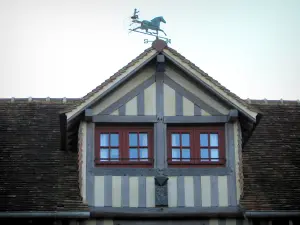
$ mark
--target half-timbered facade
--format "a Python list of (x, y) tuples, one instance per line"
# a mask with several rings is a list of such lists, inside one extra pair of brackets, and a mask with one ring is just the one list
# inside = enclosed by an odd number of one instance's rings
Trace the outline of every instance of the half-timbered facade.
[[(264, 148), (264, 141), (255, 136), (255, 131), (264, 119), (264, 110), (259, 105), (241, 99), (232, 93), (162, 41), (157, 39), (151, 46), (129, 64), (81, 99), (73, 100), (71, 104), (60, 107), (59, 114), (55, 114), (59, 128), (59, 151), (63, 158), (77, 158), (69, 166), (65, 164), (65, 170), (77, 168), (75, 177), (78, 182), (71, 181), (78, 186), (69, 189), (70, 201), (80, 198), (82, 202), (68, 209), (68, 197), (60, 204), (57, 198), (55, 208), (56, 216), (62, 223), (105, 224), (157, 224), (176, 223), (209, 225), (276, 224), (281, 216), (281, 224), (296, 224), (294, 217), (299, 215), (299, 206), (292, 205), (283, 211), (268, 205), (261, 204), (261, 210), (249, 187), (259, 181), (253, 175), (253, 166), (244, 160), (251, 160), (251, 152), (253, 148), (248, 144), (254, 135), (259, 147)], [(8, 212), (13, 216), (15, 210), (5, 210), (1, 215), (9, 219)], [(299, 104), (293, 103), (295, 107), (294, 114), (299, 115)], [(263, 163), (265, 159), (258, 156), (256, 151), (252, 155)], [(68, 196), (68, 186), (62, 191)], [(9, 192), (6, 185), (4, 189), (7, 196)], [(259, 192), (256, 199), (263, 199)], [(291, 151), (299, 152), (299, 147)], [(293, 186), (297, 197), (297, 187)], [(290, 204), (288, 200), (284, 205)]]

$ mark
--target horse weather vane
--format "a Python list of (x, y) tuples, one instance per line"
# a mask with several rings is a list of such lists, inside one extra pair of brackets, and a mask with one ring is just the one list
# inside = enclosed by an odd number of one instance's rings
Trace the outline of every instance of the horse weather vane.
[[(132, 23), (129, 25), (131, 26), (135, 24), (138, 24), (138, 26), (132, 29), (129, 29), (130, 32), (135, 32), (144, 34), (156, 37), (156, 39), (162, 39), (166, 41), (167, 43), (171, 43), (171, 39), (167, 38), (168, 37), (159, 36), (159, 32), (161, 32), (166, 36), (167, 36), (165, 32), (161, 29), (160, 28), (160, 23), (166, 23), (166, 22), (162, 16), (153, 18), (151, 21), (143, 20), (139, 20), (139, 16), (138, 15), (139, 11), (136, 9), (134, 9), (134, 12), (132, 16), (131, 15)], [(144, 43), (147, 43), (152, 42), (154, 41), (149, 41), (148, 39), (144, 39)], [(154, 32), (150, 32), (150, 30), (152, 31)]]

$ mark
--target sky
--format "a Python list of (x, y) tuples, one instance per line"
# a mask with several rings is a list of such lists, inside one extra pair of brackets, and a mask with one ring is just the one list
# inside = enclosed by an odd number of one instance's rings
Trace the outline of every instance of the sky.
[(167, 23), (160, 26), (172, 41), (169, 46), (175, 49), (227, 88), (242, 98), (261, 99), (280, 99), (295, 100), (300, 98), (300, 0), (186, 0), (182, 1), (166, 0), (48, 0), (0, 0), (0, 98), (21, 97), (57, 98), (64, 97), (82, 97), (104, 81), (137, 56), (151, 44), (144, 44), (144, 40), (152, 37), (136, 33), (129, 33), (130, 17), (136, 7), (139, 11), (140, 19), (150, 20), (157, 16), (163, 16)]

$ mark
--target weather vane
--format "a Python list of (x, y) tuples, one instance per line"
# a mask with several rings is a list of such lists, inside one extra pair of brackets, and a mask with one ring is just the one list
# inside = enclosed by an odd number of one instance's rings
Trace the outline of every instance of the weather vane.
[[(156, 39), (162, 39), (166, 41), (167, 43), (171, 43), (171, 39), (167, 38), (168, 37), (159, 36), (159, 32), (161, 32), (166, 36), (167, 36), (165, 32), (161, 29), (160, 28), (160, 23), (166, 23), (166, 22), (162, 16), (156, 17), (150, 21), (144, 20), (139, 20), (139, 16), (138, 15), (139, 11), (136, 9), (134, 9), (134, 12), (132, 16), (131, 15), (132, 23), (129, 25), (131, 26), (134, 24), (138, 24), (138, 26), (132, 29), (129, 29), (130, 32), (135, 32), (144, 34), (156, 37)], [(148, 39), (144, 39), (144, 43), (147, 43), (152, 42), (154, 41), (149, 41)], [(149, 30), (153, 31), (155, 32), (150, 32)]]

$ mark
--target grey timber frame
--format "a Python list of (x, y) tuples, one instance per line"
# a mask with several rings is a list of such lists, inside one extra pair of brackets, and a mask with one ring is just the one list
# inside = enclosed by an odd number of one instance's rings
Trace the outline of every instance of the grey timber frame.
[(146, 65), (158, 55), (158, 51), (154, 54), (148, 59), (146, 60), (133, 70), (124, 77), (117, 82), (113, 85), (107, 90), (100, 95), (88, 104), (81, 110), (80, 110), (73, 115), (69, 118), (68, 117), (68, 122), (75, 118), (76, 117), (83, 111), (88, 108), (89, 108), (96, 103), (102, 98), (113, 91), (115, 89), (121, 85), (123, 83), (131, 78), (134, 74), (141, 69)]
[(216, 91), (211, 87), (204, 82), (198, 77), (186, 69), (185, 70), (184, 66), (183, 66), (170, 56), (167, 53), (163, 52), (164, 55), (173, 63), (187, 74), (196, 81), (210, 91), (216, 95), (222, 100), (226, 102), (231, 106), (234, 108), (238, 109), (241, 112), (253, 122), (256, 122), (256, 119), (254, 118), (246, 112), (241, 108), (239, 107), (235, 104), (230, 101), (222, 95)]
[(164, 77), (164, 73), (160, 72), (157, 72), (155, 75), (156, 85), (156, 113), (158, 117), (163, 117), (164, 115), (164, 93), (163, 89)]
[(118, 116), (110, 115), (97, 115), (91, 117), (91, 120), (86, 119), (87, 121), (91, 121), (95, 123), (152, 123), (173, 124), (190, 124), (188, 123), (197, 124), (201, 124), (222, 123), (226, 123), (231, 121), (233, 117), (225, 115), (223, 116), (165, 116), (161, 118), (160, 117), (152, 116), (126, 116), (122, 115)]
[(192, 207), (170, 208), (163, 208), (159, 207), (155, 208), (122, 208), (100, 207), (91, 207), (91, 217), (94, 218), (100, 217), (103, 218), (126, 218), (130, 219), (135, 218), (133, 219), (140, 218), (152, 218), (150, 219), (159, 218), (181, 218), (185, 217), (200, 218), (209, 218), (213, 217), (226, 218), (242, 218), (243, 214), (241, 210), (237, 207)]
[(103, 168), (105, 167), (97, 168), (98, 167), (93, 168), (93, 174), (96, 176), (104, 176), (108, 175), (119, 176), (162, 176), (160, 175), (167, 176), (207, 176), (212, 175), (219, 176), (230, 175), (232, 172), (232, 168), (230, 168), (226, 166), (227, 167), (213, 168), (166, 168), (162, 169), (154, 168), (123, 168), (121, 169), (117, 167), (115, 168)]
[(125, 187), (123, 188), (122, 189), (122, 195), (123, 197), (121, 199), (123, 208), (124, 207), (129, 207), (129, 194), (128, 196), (129, 190), (128, 192), (129, 188), (129, 177), (127, 176), (122, 176), (121, 181), (121, 186)]
[[(172, 89), (174, 87), (177, 93), (179, 89), (181, 90), (180, 95), (184, 96), (194, 102), (199, 100), (197, 97), (187, 91), (181, 86), (170, 79), (162, 72), (158, 72), (153, 75), (154, 80), (150, 79), (146, 81), (151, 83), (156, 81), (156, 112), (157, 116), (124, 116), (100, 115), (92, 116), (92, 122), (97, 123), (152, 123), (154, 127), (154, 164), (153, 168), (122, 168), (121, 171), (118, 167), (114, 168), (98, 168), (93, 166), (92, 173), (97, 176), (103, 175), (124, 176), (134, 176), (138, 175), (143, 176), (158, 176), (162, 175), (167, 176), (186, 176), (209, 175), (213, 175), (218, 176), (234, 174), (234, 177), (230, 177), (228, 182), (235, 184), (235, 170), (234, 161), (230, 161), (234, 154), (234, 148), (233, 143), (229, 142), (228, 139), (233, 139), (233, 126), (226, 126), (226, 158), (228, 159), (225, 167), (213, 168), (168, 168), (167, 159), (166, 134), (167, 126), (168, 124), (197, 123), (201, 124), (212, 123), (230, 123), (236, 118), (238, 113), (237, 110), (230, 110), (230, 114), (220, 116), (219, 112), (211, 110), (208, 110), (209, 113), (215, 112), (219, 116), (164, 116), (163, 83), (171, 84)], [(90, 111), (87, 110), (86, 115), (90, 117)], [(201, 105), (207, 110), (207, 108), (201, 101)], [(110, 109), (109, 112), (117, 109), (115, 107)], [(230, 202), (234, 205), (234, 199)], [(230, 191), (234, 190), (233, 186)], [(126, 102), (122, 102), (123, 106)], [(133, 90), (132, 93), (136, 93)], [(175, 97), (179, 99), (181, 97)]]
[[(129, 101), (136, 96), (137, 96), (145, 91), (144, 90), (150, 86), (154, 83), (155, 83), (155, 78), (153, 74), (152, 76), (142, 83), (125, 95), (115, 102), (113, 103), (97, 115), (108, 115), (110, 114), (119, 108), (123, 106)], [(144, 110), (140, 108), (142, 107), (138, 105), (139, 106), (138, 108), (140, 112), (138, 112), (138, 115), (144, 115), (139, 113)], [(144, 99), (142, 94), (142, 100), (140, 97), (139, 100), (141, 101), (145, 100)], [(125, 111), (124, 109), (124, 113), (125, 115)], [(140, 103), (142, 102), (137, 101)]]
[(139, 197), (138, 198), (138, 203), (139, 207), (146, 207), (146, 177), (139, 177), (138, 182), (138, 190), (139, 188), (138, 193)]
[(227, 157), (227, 161), (226, 164), (230, 166), (232, 168), (233, 172), (229, 174), (227, 181), (228, 183), (228, 202), (229, 206), (237, 205), (236, 186), (236, 180), (235, 161), (234, 142), (234, 132), (233, 124), (232, 123), (228, 123), (224, 125), (226, 130), (225, 135), (226, 135), (225, 139), (226, 145), (227, 154), (226, 152)]
[(229, 117), (225, 115), (226, 116), (165, 116), (164, 118), (164, 122), (168, 124), (175, 123), (177, 124), (182, 123), (186, 124), (190, 123), (194, 124), (201, 123), (224, 123), (228, 122), (229, 118)]
[(87, 122), (91, 122), (92, 120), (93, 115), (92, 110), (93, 109), (88, 109), (90, 108), (86, 109), (85, 110), (85, 119)]
[(166, 153), (165, 155), (166, 149), (166, 126), (163, 122), (164, 110), (164, 91), (163, 87), (164, 77), (164, 73), (162, 72), (156, 72), (155, 74), (156, 86), (156, 107), (157, 121), (154, 127), (155, 131), (154, 148), (156, 158), (154, 167), (160, 169), (162, 169), (166, 167)]
[(178, 176), (177, 179), (178, 179), (177, 182), (177, 206), (180, 207), (185, 207), (185, 191), (184, 180), (184, 176)]
[(181, 95), (177, 92), (174, 94), (176, 94), (175, 96), (176, 100), (175, 98), (176, 108), (176, 116), (183, 116), (183, 96)]
[(145, 113), (145, 109), (144, 105), (145, 107), (144, 100), (144, 90), (140, 92), (137, 97), (137, 115), (140, 116), (144, 115)]
[(153, 123), (157, 122), (157, 120), (156, 116), (128, 116), (120, 115), (122, 116), (104, 115), (97, 115), (92, 117), (92, 122), (97, 123)]
[(118, 110), (120, 116), (125, 116), (126, 109), (125, 108), (125, 104), (121, 106)]
[(215, 194), (212, 194), (211, 199), (211, 206), (213, 207), (217, 207), (218, 205), (219, 200), (218, 187), (218, 177), (216, 176), (211, 176), (210, 179), (211, 186), (210, 189), (211, 187), (211, 192)]
[[(217, 176), (228, 176), (227, 180), (228, 184), (228, 201), (229, 207), (224, 208), (226, 215), (232, 213), (225, 211), (237, 207), (236, 187), (236, 178), (234, 154), (234, 128), (232, 122), (236, 120), (238, 116), (237, 110), (230, 110), (229, 115), (223, 115), (214, 109), (212, 109), (195, 96), (173, 81), (162, 72), (156, 72), (151, 79), (147, 80), (148, 84), (156, 82), (156, 116), (142, 116), (143, 109), (138, 109), (138, 116), (125, 116), (125, 111), (118, 116), (110, 115), (101, 115), (104, 111), (97, 115), (91, 116), (91, 110), (87, 109), (85, 113), (87, 121), (91, 121), (87, 125), (87, 197), (89, 205), (94, 205), (94, 176), (105, 176), (105, 184), (104, 189), (112, 189), (111, 176), (122, 176), (121, 180), (122, 186), (122, 196), (126, 196), (127, 191), (129, 188), (129, 176), (139, 176), (139, 194), (145, 192), (145, 179), (140, 179), (142, 176), (151, 176), (155, 177), (160, 176), (178, 176), (177, 189), (180, 194), (177, 199), (178, 207), (164, 212), (169, 215), (175, 211), (180, 214), (193, 215), (200, 212), (196, 210), (204, 210), (203, 212), (212, 213), (207, 209), (199, 206), (202, 198), (201, 192), (194, 192), (195, 207), (185, 207), (184, 190), (184, 176), (193, 176), (195, 190), (201, 188), (201, 181), (200, 176), (211, 176), (212, 192), (217, 193), (218, 181)], [(116, 164), (116, 167), (96, 167), (94, 163), (94, 126), (98, 123), (146, 123), (153, 124), (154, 132), (154, 163), (153, 168), (119, 168)], [(166, 140), (168, 124), (184, 124), (192, 123), (197, 124), (202, 124), (221, 123), (225, 124), (226, 156), (226, 163), (224, 167), (220, 167), (206, 168), (202, 167), (186, 168), (178, 168), (168, 167), (167, 158), (167, 145)], [(180, 95), (176, 95), (176, 116), (164, 116), (164, 91), (163, 87), (164, 83), (171, 86)], [(183, 96), (195, 103), (194, 104), (195, 116), (182, 116), (182, 98)], [(122, 108), (133, 96), (125, 95), (119, 103), (114, 103), (106, 109), (105, 113), (110, 113), (119, 108), (120, 113)], [(129, 196), (122, 198), (122, 208), (115, 211), (111, 211), (111, 215), (131, 215), (130, 208), (128, 213), (125, 212), (129, 206)], [(104, 197), (105, 210), (100, 207), (94, 212), (98, 215), (102, 214), (106, 210), (111, 210), (112, 200), (111, 197)], [(220, 213), (224, 209), (218, 206), (219, 196), (214, 196), (211, 200), (212, 207), (208, 208), (215, 210), (214, 213)], [(145, 212), (153, 213), (152, 217), (156, 215), (165, 215), (156, 212), (156, 209), (145, 208), (140, 213), (143, 218)], [(144, 100), (144, 96), (139, 96), (145, 88), (145, 85), (140, 91), (132, 91), (133, 95), (138, 97), (138, 102)], [(146, 198), (139, 198), (139, 207), (146, 206)], [(213, 115), (214, 116), (201, 116), (201, 108)], [(140, 208), (135, 208), (132, 210), (140, 210)], [(235, 215), (240, 213), (235, 211)], [(175, 210), (183, 210), (178, 212)]]
[(212, 115), (219, 115), (223, 114), (221, 113), (215, 109), (208, 105), (192, 93), (173, 80), (167, 75), (165, 73), (164, 78), (164, 83), (166, 84), (173, 89), (177, 91), (176, 92), (185, 97), (191, 101), (195, 103), (194, 104), (203, 109)]
[[(195, 207), (201, 207), (201, 203), (202, 197), (201, 191), (198, 191), (194, 192), (194, 199)], [(194, 186), (194, 190), (201, 190), (201, 177), (199, 176), (194, 176), (193, 178)]]
[(201, 116), (202, 115), (201, 110), (201, 108), (195, 104), (194, 105), (194, 115), (197, 116)]
[(86, 195), (87, 201), (89, 205), (94, 205), (94, 175), (93, 171), (94, 165), (94, 126), (96, 126), (92, 123), (87, 123), (86, 140), (86, 166)]
[(104, 189), (106, 194), (104, 196), (104, 205), (108, 207), (112, 207), (112, 189), (113, 191), (112, 186), (112, 176), (104, 176)]

